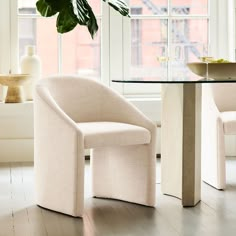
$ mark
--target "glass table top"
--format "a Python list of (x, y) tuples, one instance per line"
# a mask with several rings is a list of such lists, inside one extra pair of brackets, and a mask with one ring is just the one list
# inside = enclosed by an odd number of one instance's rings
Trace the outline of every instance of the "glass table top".
[[(221, 63), (217, 62), (190, 62), (186, 64), (188, 70), (181, 70), (181, 74), (177, 75), (172, 75), (162, 76), (161, 74), (155, 77), (151, 72), (152, 77), (150, 79), (149, 73), (145, 72), (145, 74), (142, 74), (142, 71), (134, 77), (130, 79), (130, 78), (116, 79), (116, 78), (112, 80), (113, 82), (128, 83), (186, 83), (236, 83), (236, 62), (225, 62), (225, 61)], [(131, 75), (132, 77), (132, 72)]]
[(199, 78), (199, 80), (164, 80), (160, 79), (144, 80), (135, 80), (117, 79), (113, 79), (112, 82), (125, 83), (158, 83), (162, 84), (171, 83), (175, 84), (180, 83), (236, 83), (236, 79), (234, 78), (222, 79), (213, 79)]

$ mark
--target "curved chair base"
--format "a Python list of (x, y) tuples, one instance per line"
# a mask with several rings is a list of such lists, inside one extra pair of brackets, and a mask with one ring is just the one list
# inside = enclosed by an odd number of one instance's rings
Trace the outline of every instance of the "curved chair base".
[(156, 162), (155, 154), (150, 155), (150, 145), (134, 145), (132, 146), (109, 147), (93, 149), (91, 161), (92, 171), (92, 186), (93, 196), (99, 197), (116, 199), (148, 206), (155, 206), (156, 202), (155, 192), (156, 194), (156, 178), (155, 174)]

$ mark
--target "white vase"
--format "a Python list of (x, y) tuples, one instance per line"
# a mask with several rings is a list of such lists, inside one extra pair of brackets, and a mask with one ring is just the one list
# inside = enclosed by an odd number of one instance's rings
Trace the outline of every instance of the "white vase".
[(21, 59), (20, 65), (21, 67), (21, 73), (26, 74), (30, 74), (31, 76), (30, 82), (25, 85), (24, 87), (25, 99), (29, 101), (29, 100), (33, 100), (33, 97), (35, 84), (37, 81), (41, 76), (41, 61), (39, 57), (35, 54), (35, 46), (29, 45), (25, 47), (25, 54)]

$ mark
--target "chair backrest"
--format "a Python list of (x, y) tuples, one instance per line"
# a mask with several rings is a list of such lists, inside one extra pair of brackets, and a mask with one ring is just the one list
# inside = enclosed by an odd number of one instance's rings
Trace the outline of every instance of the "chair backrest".
[(49, 78), (43, 79), (38, 82), (37, 86), (42, 87), (42, 86), (49, 90), (51, 95), (63, 111), (76, 122), (93, 121), (100, 120), (102, 115), (101, 106), (104, 98), (104, 94), (108, 88), (96, 81), (91, 79), (81, 78), (73, 76), (55, 76)]
[(215, 84), (211, 84), (210, 86), (215, 103), (220, 112), (229, 111), (236, 111), (236, 83), (217, 83)]

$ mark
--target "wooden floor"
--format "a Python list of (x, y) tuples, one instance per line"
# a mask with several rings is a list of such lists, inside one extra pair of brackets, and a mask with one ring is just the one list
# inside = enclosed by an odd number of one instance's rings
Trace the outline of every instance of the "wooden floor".
[(89, 180), (89, 162), (86, 163), (86, 187), (85, 213), (83, 219), (79, 218), (75, 218), (43, 209), (35, 205), (34, 197), (33, 174), (33, 163), (12, 163), (0, 164), (0, 236), (16, 235), (19, 236), (75, 236), (85, 235), (88, 236), (108, 236), (112, 235), (127, 236), (150, 236), (154, 235), (169, 236), (227, 236), (236, 235), (236, 159), (227, 159), (227, 189), (224, 191), (218, 191), (211, 187), (203, 183), (202, 186), (202, 200), (200, 204), (194, 208), (182, 208), (180, 200), (160, 194), (160, 162), (157, 163), (158, 174), (157, 181), (157, 205), (156, 209), (128, 203), (120, 201), (91, 198)]

